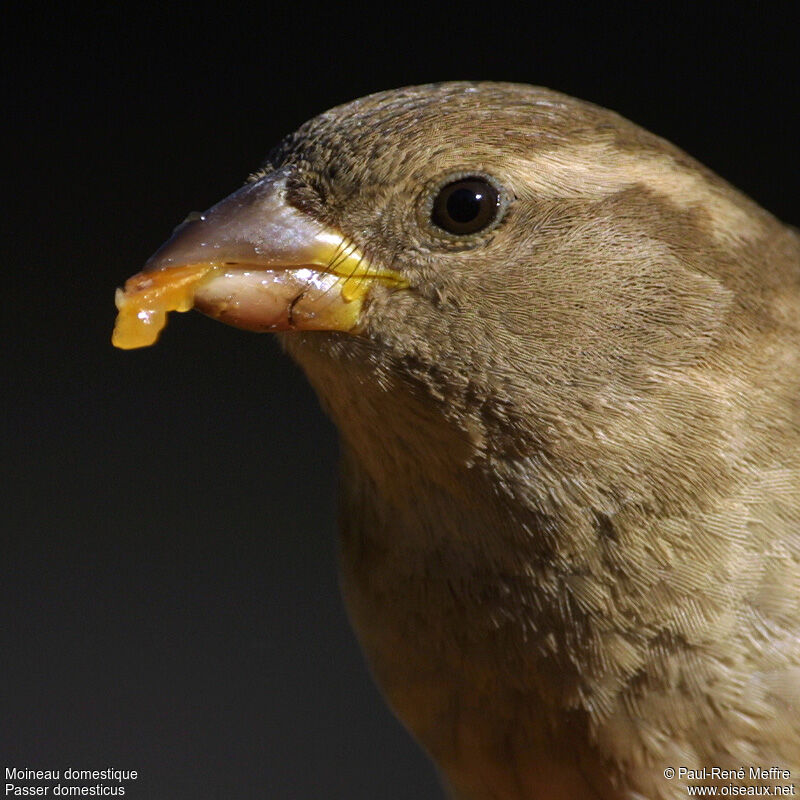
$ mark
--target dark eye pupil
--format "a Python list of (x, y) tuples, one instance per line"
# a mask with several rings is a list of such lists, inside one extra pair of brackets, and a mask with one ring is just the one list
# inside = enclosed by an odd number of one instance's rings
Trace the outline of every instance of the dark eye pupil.
[(483, 194), (472, 189), (464, 188), (459, 188), (452, 192), (448, 198), (446, 206), (450, 218), (459, 223), (467, 223), (472, 221), (479, 215), (483, 198)]
[(432, 212), (432, 220), (435, 225), (452, 234), (463, 235), (478, 232), (493, 222), (497, 214), (499, 198), (497, 190), (486, 179), (479, 177), (470, 177), (450, 183), (441, 189), (434, 201)]

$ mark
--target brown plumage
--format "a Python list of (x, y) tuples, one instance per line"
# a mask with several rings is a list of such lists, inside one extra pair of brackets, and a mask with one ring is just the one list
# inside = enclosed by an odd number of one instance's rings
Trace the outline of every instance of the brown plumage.
[[(666, 780), (664, 768), (748, 768), (779, 766), (800, 775), (800, 239), (797, 234), (675, 147), (605, 109), (544, 89), (500, 83), (444, 83), (381, 93), (338, 107), (308, 122), (274, 151), (251, 185), (281, 179), (281, 202), (344, 237), (370, 266), (390, 269), (403, 280), (369, 283), (356, 327), (281, 333), (287, 351), (302, 365), (342, 436), (341, 572), (345, 600), (370, 664), (393, 709), (436, 761), (453, 796), (462, 800), (553, 798), (685, 798), (685, 776)], [(469, 175), (487, 179), (499, 190), (498, 221), (473, 234), (450, 234), (431, 223), (431, 204), (442, 186)], [(202, 310), (245, 327), (234, 291), (206, 289), (194, 298)], [(260, 328), (298, 329), (290, 306), (285, 323), (265, 322)], [(176, 263), (172, 255), (158, 257), (146, 275)]]

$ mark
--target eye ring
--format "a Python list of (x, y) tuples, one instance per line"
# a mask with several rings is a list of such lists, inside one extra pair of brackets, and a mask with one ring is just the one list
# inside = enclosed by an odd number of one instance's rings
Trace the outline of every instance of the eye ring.
[(493, 183), (482, 175), (466, 175), (452, 180), (440, 187), (433, 198), (430, 210), (430, 221), (436, 227), (454, 236), (467, 236), (487, 229), (495, 222), (501, 209), (501, 193)]
[(429, 183), (425, 198), (419, 208), (419, 222), (442, 243), (449, 242), (448, 248), (474, 247), (503, 221), (514, 197), (497, 178), (484, 172), (462, 169), (441, 176), (438, 181)]

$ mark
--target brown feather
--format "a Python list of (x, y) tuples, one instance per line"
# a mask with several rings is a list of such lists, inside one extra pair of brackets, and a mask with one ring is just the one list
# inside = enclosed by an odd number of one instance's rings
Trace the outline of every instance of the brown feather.
[[(609, 111), (548, 90), (511, 84), (446, 83), (385, 92), (333, 109), (303, 126), (271, 155), (267, 168), (293, 164), (290, 202), (346, 233), (371, 260), (403, 271), (410, 290), (375, 288), (364, 335), (284, 334), (285, 346), (304, 368), (341, 433), (343, 449), (341, 561), (344, 591), (360, 640), (392, 707), (437, 762), (456, 797), (477, 800), (545, 797), (684, 798), (683, 782), (663, 778), (664, 768), (779, 766), (800, 773), (800, 241), (797, 234), (678, 149)], [(502, 224), (488, 234), (461, 241), (436, 235), (426, 223), (425, 199), (444, 175), (491, 174), (512, 198)]]

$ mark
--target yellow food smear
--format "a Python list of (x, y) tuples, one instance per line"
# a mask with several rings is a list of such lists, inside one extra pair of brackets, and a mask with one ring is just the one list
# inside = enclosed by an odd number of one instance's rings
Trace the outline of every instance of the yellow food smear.
[(202, 281), (211, 277), (223, 268), (218, 265), (209, 263), (179, 266), (150, 272), (142, 272), (128, 279), (123, 290), (117, 289), (115, 301), (118, 312), (112, 336), (112, 343), (115, 347), (126, 350), (149, 346), (155, 342), (166, 323), (167, 313), (171, 311), (185, 312), (193, 308), (195, 292)]

